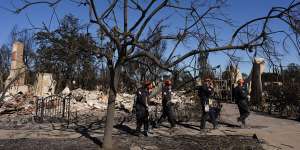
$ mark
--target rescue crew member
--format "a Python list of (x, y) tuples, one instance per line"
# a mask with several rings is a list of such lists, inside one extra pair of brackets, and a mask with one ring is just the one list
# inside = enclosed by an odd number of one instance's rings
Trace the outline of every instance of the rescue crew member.
[(212, 107), (210, 105), (210, 99), (213, 93), (214, 89), (213, 90), (213, 85), (210, 79), (211, 78), (206, 78), (203, 85), (198, 85), (198, 87), (196, 88), (198, 91), (198, 95), (201, 101), (202, 113), (200, 128), (205, 130), (206, 122), (207, 121), (209, 117), (213, 125), (214, 129), (217, 128), (217, 123), (216, 118), (217, 120), (217, 114), (216, 110)]
[(145, 81), (143, 87), (139, 88), (136, 93), (136, 97), (134, 105), (134, 109), (136, 114), (136, 135), (139, 135), (141, 132), (141, 127), (144, 126), (144, 130), (143, 134), (146, 136), (148, 136), (149, 124), (149, 115), (148, 108), (150, 89), (151, 91), (152, 86), (150, 81)]
[(248, 101), (248, 94), (246, 86), (244, 86), (244, 81), (243, 79), (239, 79), (237, 83), (239, 84), (234, 88), (234, 95), (235, 101), (238, 107), (240, 115), (241, 116), (237, 118), (237, 121), (242, 123), (242, 126), (240, 127), (244, 128), (246, 127), (246, 123), (245, 121), (247, 117), (248, 117), (250, 113)]
[(163, 111), (162, 109), (162, 114), (158, 121), (158, 125), (160, 125), (162, 123), (163, 119), (168, 118), (168, 122), (170, 123), (172, 129), (174, 126), (175, 128), (176, 120), (175, 114), (174, 107), (171, 101), (172, 97), (172, 84), (170, 80), (166, 80), (165, 79), (164, 84), (162, 91), (162, 105)]

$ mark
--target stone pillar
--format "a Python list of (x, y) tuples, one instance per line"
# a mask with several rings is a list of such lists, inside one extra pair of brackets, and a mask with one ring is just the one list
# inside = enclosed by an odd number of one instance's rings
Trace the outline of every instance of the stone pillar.
[(12, 53), (11, 57), (11, 61), (10, 72), (9, 76), (6, 81), (6, 86), (12, 82), (13, 82), (12, 86), (23, 86), (25, 83), (25, 75), (26, 67), (24, 63), (24, 55), (23, 57), (24, 49), (24, 44), (20, 42), (15, 42), (13, 45)]
[(49, 96), (53, 94), (54, 94), (55, 90), (56, 82), (53, 78), (51, 73), (38, 73), (37, 76), (37, 80), (34, 87), (34, 94), (37, 96), (46, 97), (44, 96)]

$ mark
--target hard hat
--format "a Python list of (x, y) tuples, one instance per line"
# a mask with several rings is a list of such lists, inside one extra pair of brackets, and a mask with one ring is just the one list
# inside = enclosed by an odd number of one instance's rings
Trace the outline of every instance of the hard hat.
[(151, 83), (147, 85), (148, 90), (149, 89), (153, 89), (154, 87), (152, 83)]
[(239, 83), (244, 83), (244, 80), (242, 79), (240, 79), (236, 82)]
[(171, 85), (172, 84), (171, 80), (165, 80), (164, 83), (166, 85)]
[(144, 86), (149, 90), (153, 89), (153, 87), (151, 81), (147, 80), (145, 81), (144, 82)]
[(151, 85), (151, 82), (149, 80), (145, 80), (144, 82), (144, 86), (145, 84), (146, 86)]
[(204, 81), (206, 82), (210, 82), (212, 80), (209, 78), (205, 78)]

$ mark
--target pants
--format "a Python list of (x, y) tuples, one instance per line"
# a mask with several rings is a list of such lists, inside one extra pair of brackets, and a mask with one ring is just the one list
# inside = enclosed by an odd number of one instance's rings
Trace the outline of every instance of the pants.
[(241, 100), (237, 103), (240, 115), (239, 120), (244, 124), (245, 124), (245, 120), (249, 115), (250, 113), (247, 101), (245, 100)]
[(171, 106), (163, 106), (163, 111), (161, 116), (158, 121), (158, 124), (161, 124), (164, 118), (165, 119), (167, 116), (168, 120), (169, 124), (170, 122), (171, 127), (175, 127), (176, 121), (175, 113), (174, 111), (174, 107), (170, 105)]
[(149, 121), (148, 117), (149, 115), (148, 110), (147, 110), (144, 108), (140, 109), (137, 109), (136, 112), (136, 117), (137, 123), (136, 121), (137, 126), (136, 127), (136, 131), (140, 132), (141, 130), (142, 124), (144, 127), (144, 132), (148, 132), (149, 126)]
[(217, 126), (217, 118), (218, 116), (216, 108), (210, 108), (208, 112), (205, 112), (203, 108), (201, 120), (201, 123), (200, 128), (203, 129), (204, 129), (206, 125), (206, 121), (207, 121), (209, 117), (212, 124), (213, 124), (214, 128)]

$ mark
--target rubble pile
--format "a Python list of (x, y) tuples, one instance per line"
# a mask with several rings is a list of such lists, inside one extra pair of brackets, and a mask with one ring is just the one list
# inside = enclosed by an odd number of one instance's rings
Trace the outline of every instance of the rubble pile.
[(70, 92), (73, 98), (71, 100), (71, 110), (82, 111), (80, 110), (97, 109), (106, 109), (107, 103), (107, 95), (100, 91), (89, 91), (78, 88)]
[(34, 112), (35, 108), (35, 101), (33, 96), (29, 94), (17, 93), (19, 94), (13, 95), (6, 95), (3, 101), (3, 104), (0, 109), (0, 114), (8, 114), (18, 112), (16, 113), (23, 114), (31, 114)]
[[(92, 91), (84, 90), (79, 88), (74, 90), (70, 90), (67, 86), (62, 92), (62, 95), (67, 96), (71, 96), (71, 109), (70, 107), (71, 112), (75, 112), (86, 113), (90, 112), (92, 110), (106, 110), (108, 101), (108, 95), (101, 91)], [(11, 114), (15, 113), (30, 114), (34, 114), (36, 107), (35, 101), (38, 97), (35, 96), (31, 93), (23, 93), (21, 92), (15, 95), (9, 94), (6, 95), (0, 109), (0, 114)], [(126, 112), (132, 112), (135, 96), (134, 94), (122, 93), (117, 94), (116, 101), (116, 109), (122, 110)], [(191, 97), (188, 97), (182, 94), (184, 93), (180, 92), (173, 93), (172, 101), (176, 106), (178, 108), (182, 107), (188, 103), (192, 103)], [(148, 109), (152, 112), (156, 112), (161, 110), (161, 94), (157, 94), (156, 96), (152, 98)], [(47, 109), (51, 109), (58, 106), (54, 104), (47, 104), (46, 106), (52, 108), (45, 108)]]
[(133, 107), (135, 95), (124, 93), (120, 93), (122, 94), (118, 94), (116, 98), (116, 108), (128, 111), (129, 112), (131, 112)]
[[(70, 92), (73, 98), (72, 101), (71, 110), (75, 110), (77, 111), (93, 109), (99, 109), (103, 110), (106, 109), (108, 101), (108, 95), (100, 91), (90, 91), (84, 90), (79, 88), (71, 91)], [(124, 110), (128, 112), (131, 112), (133, 107), (135, 96), (134, 94), (122, 93), (118, 94), (117, 93), (116, 102), (116, 108), (122, 110)], [(192, 104), (193, 102), (191, 97), (188, 97), (182, 94), (184, 93), (179, 91), (180, 92), (173, 93), (172, 102), (177, 105), (179, 106), (183, 105), (187, 103)], [(156, 107), (161, 105), (161, 94), (158, 94), (158, 95), (152, 98), (151, 99), (150, 105), (150, 109), (156, 109), (158, 108)]]
[[(72, 90), (71, 92), (70, 92), (73, 98), (71, 101), (72, 102), (71, 109), (71, 110), (75, 110), (80, 111), (80, 110), (97, 109), (102, 109), (102, 110), (106, 109), (108, 101), (108, 95), (103, 93), (102, 91), (90, 91), (84, 90), (79, 88), (79, 89)], [(129, 110), (131, 111), (133, 105), (134, 99), (134, 95), (129, 94), (125, 93), (120, 93), (122, 94), (118, 94), (116, 98), (116, 108), (121, 109)]]
[[(186, 96), (184, 93), (184, 91), (177, 91), (172, 93), (172, 97), (171, 101), (174, 105), (179, 106), (188, 104), (192, 104), (194, 103), (193, 98), (192, 96)], [(162, 100), (162, 98), (161, 94), (158, 94), (158, 95), (152, 98), (151, 97), (151, 102), (155, 104), (152, 105), (160, 105)]]

